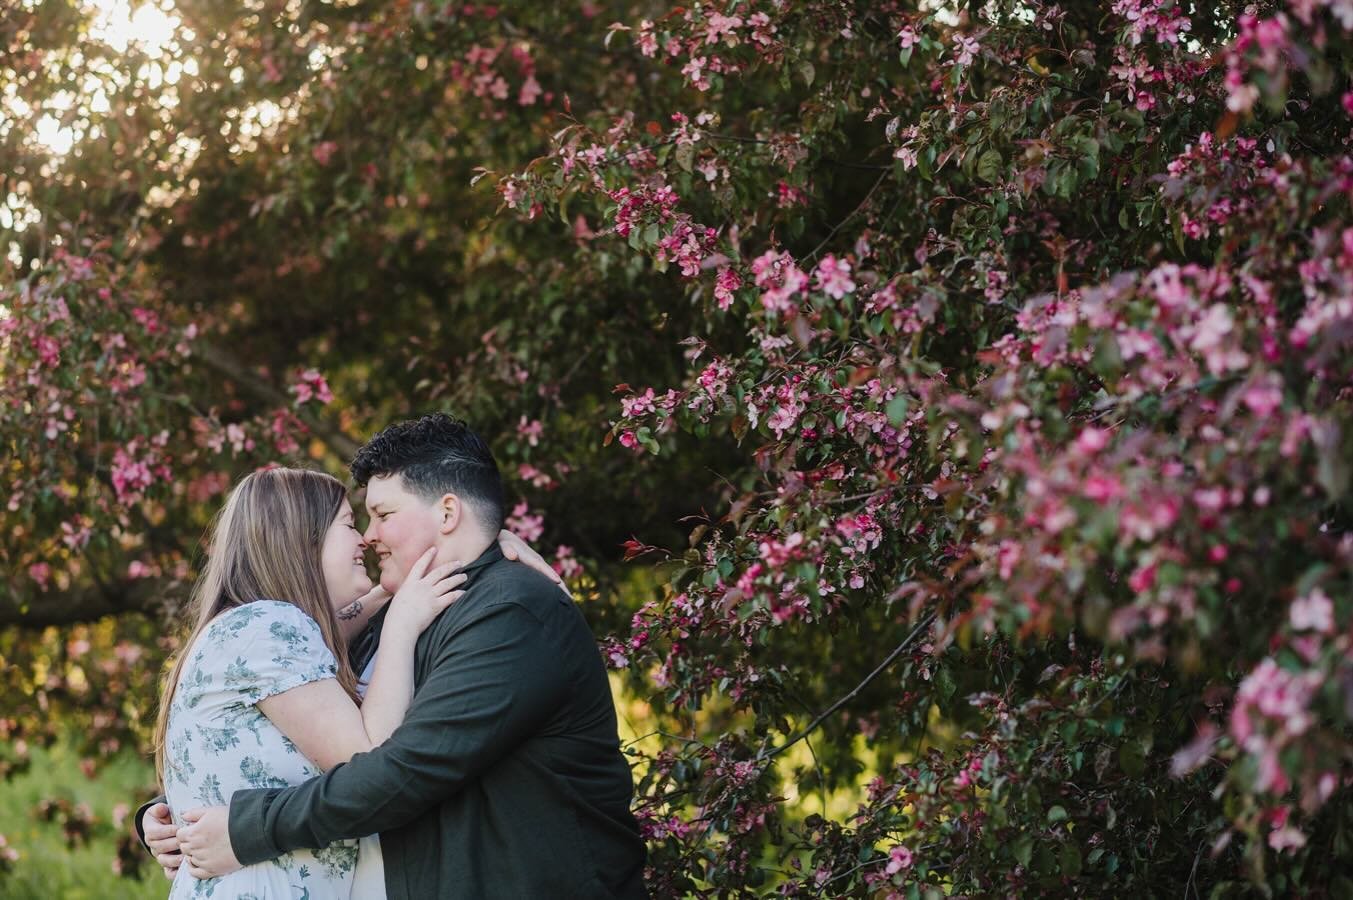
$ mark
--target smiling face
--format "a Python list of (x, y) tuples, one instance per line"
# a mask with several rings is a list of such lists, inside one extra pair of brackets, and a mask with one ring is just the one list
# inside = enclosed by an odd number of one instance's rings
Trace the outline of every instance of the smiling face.
[(366, 507), (370, 517), (368, 528), (363, 536), (368, 546), (376, 553), (380, 570), (380, 585), (392, 594), (400, 587), (412, 566), (427, 549), (436, 543), (443, 520), (443, 510), (439, 504), (425, 500), (407, 489), (400, 475), (372, 477), (366, 486)]
[(369, 591), (372, 585), (364, 563), (365, 545), (361, 535), (356, 529), (351, 508), (347, 502), (343, 502), (325, 536), (321, 551), (321, 563), (331, 606), (336, 610), (341, 609)]

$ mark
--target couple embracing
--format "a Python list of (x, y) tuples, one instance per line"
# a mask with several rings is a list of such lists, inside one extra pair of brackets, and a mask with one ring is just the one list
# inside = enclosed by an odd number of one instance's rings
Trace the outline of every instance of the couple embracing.
[[(166, 796), (137, 812), (137, 826), (173, 881), (170, 898), (347, 900), (461, 897), (643, 898), (644, 847), (631, 811), (632, 779), (619, 745), (609, 682), (594, 640), (581, 614), (540, 557), (502, 528), (505, 492), (489, 449), (463, 422), (437, 414), (388, 427), (360, 449), (350, 467), (354, 482), (365, 487), (370, 526), (359, 535), (341, 482), (320, 473), (282, 468), (255, 472), (237, 484), (215, 524), (208, 561), (189, 606), (194, 627), (166, 683), (157, 731), (157, 767)], [(362, 558), (369, 548), (379, 557), (380, 585), (373, 589)]]

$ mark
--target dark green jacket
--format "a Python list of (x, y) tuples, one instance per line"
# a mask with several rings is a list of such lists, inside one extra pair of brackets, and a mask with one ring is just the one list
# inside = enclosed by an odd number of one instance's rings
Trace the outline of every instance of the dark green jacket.
[(645, 848), (630, 810), (633, 789), (630, 770), (619, 748), (615, 714), (607, 676), (595, 640), (578, 609), (549, 580), (521, 565), (505, 561), (496, 543), (468, 567), (467, 593), (421, 635), (415, 652), (415, 694), (404, 722), (384, 744), (302, 785), (279, 789), (237, 791), (231, 798), (229, 828), (234, 854), (247, 866), (296, 848), (319, 848), (335, 840), (380, 833), (389, 898), (636, 898), (646, 896), (643, 880)]

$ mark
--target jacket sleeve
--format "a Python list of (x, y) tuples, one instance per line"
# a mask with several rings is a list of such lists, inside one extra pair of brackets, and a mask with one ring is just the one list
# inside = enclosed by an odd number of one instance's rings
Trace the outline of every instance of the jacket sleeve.
[(140, 842), (147, 853), (151, 853), (146, 837), (142, 820), (145, 813), (148, 809), (158, 803), (162, 803), (167, 802), (165, 795), (160, 795), (146, 802), (137, 809), (133, 821), (134, 828), (137, 836)]
[(547, 648), (541, 621), (519, 605), (509, 602), (490, 606), (483, 615), (464, 625), (454, 636), (438, 634), (430, 674), (416, 692), (404, 721), (385, 743), (305, 783), (287, 788), (236, 791), (230, 803), (229, 832), (234, 855), (245, 865), (271, 859), (295, 848), (320, 848), (334, 841), (377, 833), (405, 825), (456, 792), (530, 735), (540, 732), (562, 703), (563, 683), (557, 649)]

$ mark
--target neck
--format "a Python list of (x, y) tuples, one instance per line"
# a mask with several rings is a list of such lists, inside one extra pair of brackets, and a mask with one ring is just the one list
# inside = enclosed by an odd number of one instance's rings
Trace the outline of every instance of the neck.
[(479, 528), (458, 528), (451, 534), (445, 535), (439, 543), (437, 556), (434, 565), (452, 561), (459, 561), (464, 565), (470, 564), (494, 543), (496, 538), (483, 534)]

